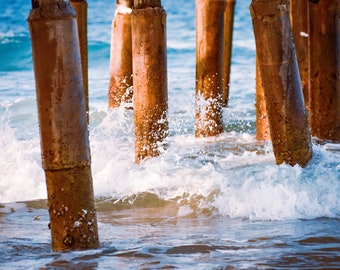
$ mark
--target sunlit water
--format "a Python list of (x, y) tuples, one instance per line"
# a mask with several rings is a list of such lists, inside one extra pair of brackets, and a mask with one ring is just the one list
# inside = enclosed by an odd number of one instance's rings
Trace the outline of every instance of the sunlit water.
[(114, 12), (114, 1), (89, 0), (89, 73), (90, 95), (90, 136), (94, 187), (98, 212), (100, 249), (80, 252), (56, 253), (51, 252), (44, 173), (41, 167), (40, 148), (30, 41), (26, 19), (30, 9), (30, 1), (19, 0), (2, 2), (0, 17), (0, 207), (0, 269), (169, 269), (173, 268), (194, 269), (260, 269), (264, 268), (291, 269), (340, 269), (340, 145), (327, 142), (313, 145), (314, 157), (305, 169), (275, 164), (271, 145), (255, 141), (255, 78), (254, 41), (248, 6), (250, 1), (238, 1), (236, 6), (233, 57), (232, 61), (230, 102), (223, 115), (225, 133), (215, 138), (199, 139), (194, 138), (195, 46), (195, 1), (162, 0), (167, 13), (169, 115), (170, 135), (168, 139), (169, 147), (160, 157), (148, 160), (138, 165), (134, 163), (133, 111), (120, 108), (108, 111), (107, 98), (111, 22)]

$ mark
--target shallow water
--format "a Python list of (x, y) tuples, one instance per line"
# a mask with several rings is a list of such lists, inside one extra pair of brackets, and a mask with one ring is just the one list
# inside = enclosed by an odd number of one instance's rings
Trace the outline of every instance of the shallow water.
[[(147, 202), (141, 200), (133, 207), (114, 207), (107, 202), (97, 202), (101, 246), (98, 250), (80, 251), (64, 253), (52, 253), (50, 247), (50, 236), (47, 228), (48, 218), (48, 210), (41, 208), (47, 203), (43, 201), (7, 204), (1, 209), (0, 222), (1, 251), (0, 262), (1, 269), (175, 269), (319, 269), (339, 269), (340, 253), (340, 244), (339, 219), (324, 218), (309, 220), (254, 221), (242, 218), (230, 218), (218, 215), (192, 213), (191, 211), (179, 210), (178, 204), (171, 202), (152, 202), (153, 196), (144, 194)], [(143, 208), (148, 203), (154, 207)]]
[(29, 1), (18, 0), (2, 2), (3, 11), (0, 15), (0, 225), (0, 269), (110, 269), (114, 268), (149, 269), (169, 268), (198, 269), (283, 269), (340, 269), (339, 257), (340, 245), (340, 145), (328, 142), (313, 142), (314, 157), (304, 170), (298, 166), (276, 165), (270, 143), (255, 141), (255, 77), (254, 42), (248, 7), (250, 1), (238, 1), (236, 6), (233, 56), (231, 70), (230, 103), (223, 113), (225, 133), (215, 138), (198, 139), (194, 138), (195, 24), (194, 1), (162, 1), (167, 13), (169, 116), (169, 147), (160, 157), (148, 160), (138, 165), (134, 163), (133, 111), (120, 108), (113, 110), (107, 110), (107, 96), (111, 22), (114, 12), (114, 1), (89, 0), (89, 35), (90, 135), (93, 179), (97, 205), (101, 248), (97, 250), (65, 253), (51, 253), (45, 197), (46, 193), (44, 173), (41, 167), (40, 148), (29, 33), (26, 21), (30, 8)]
[[(144, 269), (266, 269), (339, 269), (340, 253), (340, 235), (339, 231), (340, 221), (336, 219), (322, 218), (310, 220), (254, 221), (242, 218), (229, 218), (221, 215), (199, 214), (179, 208), (177, 203), (171, 202), (151, 201), (155, 198), (151, 195), (143, 194), (148, 198), (133, 207), (113, 207), (109, 202), (97, 201), (101, 246), (98, 250), (79, 251), (64, 253), (52, 253), (50, 247), (50, 236), (47, 228), (48, 218), (48, 210), (41, 208), (47, 203), (43, 201), (7, 204), (1, 209), (0, 222), (1, 249), (0, 266), (4, 269)], [(153, 207), (143, 208), (148, 205), (153, 204)]]

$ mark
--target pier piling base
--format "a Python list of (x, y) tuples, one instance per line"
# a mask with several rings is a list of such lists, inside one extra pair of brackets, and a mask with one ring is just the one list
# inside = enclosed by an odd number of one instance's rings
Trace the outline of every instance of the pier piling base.
[(166, 49), (166, 11), (160, 6), (144, 8), (142, 3), (133, 10), (131, 15), (133, 40), (132, 44), (133, 56), (133, 73), (134, 95), (134, 115), (135, 137), (135, 160), (137, 163), (148, 157), (158, 156), (166, 147), (166, 139), (168, 131), (167, 108), (167, 72)]
[(297, 164), (301, 166), (305, 166), (312, 156), (311, 139), (305, 106), (302, 91), (296, 56), (292, 37), (292, 33), (289, 15), (289, 1), (275, 0), (253, 0), (250, 6), (255, 36), (257, 54), (266, 104), (273, 148), (277, 164), (286, 163), (293, 166)]
[(52, 247), (54, 251), (58, 251), (97, 248), (99, 244), (91, 172), (90, 149), (81, 61), (76, 18), (76, 14), (71, 4), (65, 1), (53, 0), (41, 0), (38, 7), (31, 10), (28, 20), (30, 29), (37, 97), (37, 102), (41, 142), (42, 164), (46, 178), (50, 219), (50, 226), (52, 238)]
[(93, 203), (94, 201), (93, 191), (90, 186), (89, 182), (92, 181), (91, 170), (90, 166), (76, 167), (68, 169), (62, 169), (54, 171), (50, 170), (45, 170), (48, 195), (48, 201), (50, 220), (50, 227), (52, 235), (52, 246), (55, 251), (76, 250), (95, 248), (99, 247), (98, 240), (98, 233), (96, 211)]
[(222, 94), (223, 66), (224, 62), (223, 58), (224, 42), (223, 33), (225, 2), (212, 0), (196, 0), (196, 95), (195, 108), (196, 112), (195, 123), (195, 131), (196, 137), (205, 137), (218, 135), (223, 132), (222, 113)]

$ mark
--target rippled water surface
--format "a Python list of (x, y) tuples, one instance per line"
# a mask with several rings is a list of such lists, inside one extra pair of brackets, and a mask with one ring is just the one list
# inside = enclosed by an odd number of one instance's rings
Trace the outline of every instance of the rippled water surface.
[(89, 0), (88, 22), (89, 54), (90, 134), (93, 180), (98, 216), (101, 247), (97, 250), (62, 253), (52, 253), (50, 243), (49, 219), (46, 207), (46, 190), (44, 173), (41, 167), (40, 148), (30, 38), (26, 21), (30, 8), (30, 1), (10, 0), (2, 2), (0, 16), (0, 249), (0, 269), (266, 269), (340, 269), (340, 144), (313, 140), (313, 158), (305, 168), (276, 165), (270, 143), (255, 141), (255, 48), (248, 6), (250, 1), (237, 1), (236, 5), (229, 106), (223, 110), (224, 134), (214, 138), (198, 139), (194, 137), (195, 50), (195, 1), (162, 0), (167, 13), (169, 120), (169, 147), (161, 156), (138, 164), (134, 163), (133, 111), (120, 108), (109, 110), (107, 104), (111, 22), (114, 12), (114, 1)]
[[(45, 203), (44, 201), (10, 204), (1, 209), (1, 217), (0, 230), (1, 244), (0, 266), (4, 269), (141, 269), (277, 269), (339, 269), (340, 253), (340, 235), (339, 231), (340, 221), (336, 219), (323, 218), (310, 220), (257, 221), (241, 218), (230, 218), (218, 215), (199, 214), (179, 208), (177, 203), (169, 202), (153, 201), (154, 197), (144, 193), (144, 202), (139, 201), (140, 205), (133, 207), (118, 210), (107, 202), (97, 202), (99, 210), (98, 214), (101, 243), (101, 248), (97, 250), (81, 251), (62, 253), (52, 253), (50, 247), (50, 236), (47, 228), (48, 218), (48, 211), (41, 208)], [(148, 203), (154, 204), (154, 207), (143, 208)]]

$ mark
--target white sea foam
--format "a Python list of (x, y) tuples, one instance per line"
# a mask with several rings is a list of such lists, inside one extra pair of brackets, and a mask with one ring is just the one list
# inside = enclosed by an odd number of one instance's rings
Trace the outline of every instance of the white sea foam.
[[(198, 139), (194, 138), (195, 110), (195, 98), (194, 3), (166, 0), (165, 5), (175, 10), (168, 15), (168, 43), (169, 47), (168, 64), (169, 106), (169, 148), (159, 157), (147, 160), (138, 165), (134, 163), (134, 144), (133, 111), (120, 108), (109, 110), (107, 104), (110, 31), (114, 10), (112, 2), (109, 9), (105, 2), (96, 1), (96, 12), (103, 12), (99, 16), (89, 4), (89, 35), (90, 51), (89, 55), (90, 129), (90, 138), (94, 189), (96, 198), (106, 196), (117, 200), (128, 198), (132, 195), (146, 192), (150, 192), (165, 200), (177, 198), (180, 208), (179, 215), (186, 215), (192, 211), (206, 208), (215, 209), (220, 214), (232, 217), (245, 217), (253, 219), (276, 219), (330, 217), (339, 217), (340, 201), (340, 157), (338, 144), (313, 145), (314, 157), (304, 170), (298, 166), (276, 165), (270, 143), (266, 144), (257, 142), (254, 138), (255, 111), (254, 107), (255, 91), (255, 67), (253, 35), (249, 20), (241, 19), (248, 4), (239, 1), (236, 12), (229, 106), (223, 112), (226, 133), (214, 138)], [(41, 167), (40, 146), (34, 88), (33, 71), (1, 72), (0, 105), (0, 151), (0, 203), (46, 198), (46, 191), (44, 173)], [(15, 31), (14, 27), (6, 32)], [(177, 5), (184, 5), (181, 9)]]
[[(227, 133), (216, 138), (200, 139), (195, 139), (193, 135), (178, 135), (169, 138), (169, 149), (160, 157), (148, 160), (139, 165), (133, 164), (133, 134), (131, 113), (124, 111), (117, 110), (109, 113), (96, 129), (91, 141), (93, 152), (93, 161), (95, 188), (97, 195), (121, 198), (141, 192), (152, 192), (165, 199), (172, 199), (179, 196), (198, 196), (208, 197), (214, 194), (214, 199), (210, 202), (210, 206), (215, 206), (221, 214), (233, 217), (248, 217), (254, 219), (312, 218), (322, 216), (333, 217), (339, 215), (340, 204), (339, 191), (339, 165), (337, 171), (324, 169), (337, 162), (335, 157), (320, 146), (314, 146), (315, 157), (305, 170), (298, 166), (276, 165), (270, 145), (261, 147), (256, 145), (254, 138), (248, 134)], [(320, 164), (319, 158), (323, 160)]]
[(0, 160), (1, 175), (0, 178), (0, 202), (12, 202), (17, 201), (37, 199), (46, 197), (46, 190), (43, 172), (40, 165), (40, 145), (37, 138), (30, 140), (20, 140), (16, 138), (15, 129), (11, 128), (8, 122), (4, 121), (4, 117), (2, 117), (0, 123), (0, 131), (1, 135), (0, 140), (0, 147), (1, 151)]
[[(339, 215), (340, 197), (338, 152), (328, 152), (329, 144), (322, 146), (314, 146), (314, 158), (305, 169), (283, 165), (279, 166), (275, 165), (271, 147), (258, 147), (252, 135), (232, 132), (224, 134), (216, 138), (197, 139), (191, 134), (176, 135), (169, 138), (169, 149), (160, 157), (148, 160), (139, 165), (134, 163), (133, 115), (132, 111), (119, 108), (111, 111), (103, 112), (98, 124), (91, 129), (92, 165), (95, 192), (96, 196), (110, 196), (117, 199), (143, 192), (152, 192), (165, 199), (170, 199), (180, 196), (198, 196), (209, 197), (212, 193), (215, 197), (209, 204), (216, 207), (221, 214), (233, 217), (248, 217), (254, 219), (310, 218), (322, 216), (333, 217)], [(14, 130), (2, 116), (0, 145), (2, 150), (0, 165), (2, 171), (0, 193), (0, 202), (5, 202), (47, 198), (43, 172), (40, 163), (40, 148), (38, 138), (30, 140), (18, 140)]]
[[(108, 111), (105, 96), (107, 76), (99, 72), (93, 72), (90, 84), (95, 86), (91, 92), (90, 135), (94, 188), (96, 197), (106, 196), (116, 199), (125, 199), (132, 195), (147, 192), (154, 193), (162, 199), (182, 198), (179, 202), (181, 206), (179, 214), (184, 215), (197, 210), (191, 207), (206, 208), (216, 208), (220, 214), (232, 217), (245, 217), (253, 219), (278, 219), (328, 217), (338, 217), (340, 206), (340, 167), (339, 163), (340, 157), (338, 144), (313, 145), (314, 157), (304, 170), (298, 166), (276, 165), (270, 144), (258, 144), (251, 132), (242, 132), (254, 119), (254, 111), (249, 111), (250, 105), (245, 103), (243, 109), (238, 106), (241, 94), (233, 100), (236, 106), (224, 110), (224, 121), (227, 126), (233, 123), (228, 132), (213, 138), (198, 139), (194, 138), (194, 93), (187, 88), (180, 91), (174, 89), (178, 83), (172, 80), (169, 84), (175, 87), (170, 89), (169, 106), (170, 132), (168, 150), (160, 157), (147, 160), (138, 165), (134, 163), (133, 111), (120, 108)], [(0, 157), (0, 166), (2, 173), (0, 179), (0, 203), (46, 198), (45, 181), (40, 159), (40, 146), (34, 100), (28, 94), (16, 99), (4, 99), (0, 105), (3, 115), (0, 122), (0, 148), (2, 153)], [(190, 205), (190, 198), (197, 200), (195, 206)], [(24, 125), (18, 125), (22, 115)]]
[(272, 219), (303, 218), (314, 218), (322, 216), (335, 217), (339, 215), (340, 198), (337, 194), (340, 192), (339, 179), (339, 172), (326, 173), (322, 170), (322, 166), (315, 168), (315, 161), (312, 161), (308, 168), (309, 172), (307, 175), (304, 170), (298, 166), (292, 168), (286, 165), (276, 166), (271, 164), (249, 167), (248, 170), (242, 170), (236, 171), (232, 178), (227, 180), (223, 185), (222, 192), (216, 199), (216, 203), (218, 208), (222, 213), (231, 217), (242, 217), (246, 216), (253, 219)]

